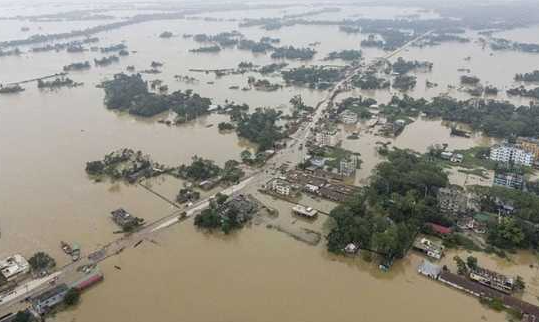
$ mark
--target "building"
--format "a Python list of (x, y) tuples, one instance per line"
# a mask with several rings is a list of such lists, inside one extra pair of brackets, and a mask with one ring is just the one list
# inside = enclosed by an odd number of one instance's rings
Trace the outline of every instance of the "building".
[(469, 277), (472, 280), (479, 283), (494, 289), (508, 294), (512, 292), (514, 287), (514, 280), (506, 276), (493, 271), (488, 270), (480, 267), (476, 267), (478, 268), (471, 270)]
[(463, 190), (458, 187), (450, 187), (446, 188), (441, 188), (438, 190), (437, 197), (439, 207), (441, 211), (448, 213), (458, 214), (462, 214), (466, 213), (470, 211), (478, 211), (479, 207), (476, 201), (475, 195), (467, 192)]
[(315, 141), (318, 146), (336, 146), (339, 142), (338, 130), (334, 129), (332, 130), (318, 130), (315, 134)]
[(358, 121), (358, 117), (357, 113), (354, 112), (349, 110), (346, 110), (340, 114), (340, 120), (345, 124), (356, 124)]
[(502, 186), (519, 190), (522, 190), (524, 186), (524, 180), (523, 176), (518, 174), (512, 173), (495, 173), (494, 179), (493, 181), (493, 185)]
[(464, 156), (461, 154), (453, 154), (451, 158), (450, 159), (451, 162), (454, 163), (462, 163), (464, 159)]
[(142, 224), (144, 221), (143, 219), (133, 216), (127, 212), (127, 211), (122, 208), (117, 209), (111, 212), (111, 213), (113, 221), (124, 230), (129, 230), (134, 228)]
[(514, 163), (515, 165), (532, 166), (534, 162), (534, 158), (533, 154), (526, 151), (515, 146), (507, 145), (502, 145), (493, 147), (490, 152), (490, 159), (494, 161), (508, 163)]
[(313, 218), (317, 216), (318, 212), (317, 210), (310, 207), (306, 207), (301, 205), (296, 205), (292, 208), (293, 212), (293, 213), (309, 218)]
[(418, 269), (418, 273), (419, 273), (430, 278), (437, 279), (441, 273), (442, 271), (441, 267), (430, 262), (426, 260), (423, 260), (421, 264), (419, 265)]
[(443, 255), (443, 246), (437, 244), (426, 238), (420, 238), (415, 241), (413, 245), (414, 249), (421, 252), (425, 254), (429, 257), (439, 260)]
[(434, 233), (436, 233), (443, 236), (444, 235), (448, 235), (452, 233), (452, 229), (450, 227), (446, 227), (438, 224), (432, 223), (426, 223), (426, 225), (430, 227)]
[(279, 179), (273, 179), (271, 183), (271, 187), (270, 185), (271, 190), (281, 195), (285, 196), (289, 196), (291, 193), (291, 185), (287, 181)]
[(52, 309), (57, 305), (63, 302), (64, 298), (67, 293), (69, 289), (66, 284), (60, 284), (43, 292), (35, 297), (31, 298), (32, 307), (38, 314), (42, 315), (48, 312)]
[(350, 155), (340, 160), (339, 165), (339, 171), (340, 175), (344, 176), (349, 177), (355, 174), (357, 167), (357, 157), (354, 155)]
[(314, 157), (309, 160), (309, 161), (312, 165), (318, 168), (320, 168), (324, 167), (325, 163), (325, 159), (320, 157)]
[(533, 155), (535, 159), (539, 159), (539, 139), (533, 138), (529, 138), (519, 137), (516, 142), (518, 146), (519, 146), (524, 150), (529, 153), (534, 154)]
[(5, 280), (10, 281), (15, 279), (26, 274), (30, 272), (30, 266), (27, 260), (21, 255), (15, 254), (0, 261), (0, 271), (3, 276)]

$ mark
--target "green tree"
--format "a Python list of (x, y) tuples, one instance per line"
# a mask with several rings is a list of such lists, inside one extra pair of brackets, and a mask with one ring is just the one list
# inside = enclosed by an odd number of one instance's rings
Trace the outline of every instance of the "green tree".
[(243, 150), (240, 155), (241, 159), (244, 163), (248, 163), (252, 161), (252, 153), (248, 150)]
[(478, 266), (478, 262), (477, 258), (472, 256), (468, 256), (466, 261), (468, 268), (470, 268), (472, 270), (476, 270)]
[(34, 271), (44, 270), (53, 268), (57, 265), (56, 264), (55, 260), (49, 255), (43, 252), (37, 252), (29, 259), (29, 263), (31, 267)]
[(14, 319), (13, 322), (31, 322), (33, 319), (32, 314), (28, 311), (18, 311), (16, 314)]
[(454, 256), (454, 258), (453, 258), (456, 263), (457, 267), (457, 273), (460, 275), (464, 275), (467, 273), (467, 269), (466, 264), (459, 256)]
[(508, 218), (502, 218), (499, 223), (490, 229), (489, 232), (488, 241), (495, 246), (502, 248), (512, 248), (516, 247), (521, 246), (524, 241), (525, 237), (523, 232), (514, 219)]
[(80, 291), (76, 288), (73, 288), (69, 289), (64, 298), (64, 304), (67, 306), (73, 306), (79, 303), (80, 299)]

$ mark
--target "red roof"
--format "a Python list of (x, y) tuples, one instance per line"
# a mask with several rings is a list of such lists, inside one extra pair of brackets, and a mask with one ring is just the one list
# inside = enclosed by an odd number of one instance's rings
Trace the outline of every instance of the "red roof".
[(449, 234), (453, 231), (452, 230), (451, 228), (440, 225), (433, 223), (427, 223), (434, 231), (440, 234), (447, 235), (445, 234)]

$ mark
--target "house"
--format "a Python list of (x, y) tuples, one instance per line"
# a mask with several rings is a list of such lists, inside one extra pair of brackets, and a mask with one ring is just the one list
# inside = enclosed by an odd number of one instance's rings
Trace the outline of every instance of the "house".
[(345, 253), (350, 254), (355, 254), (359, 252), (359, 246), (354, 243), (350, 243), (346, 245), (344, 249), (343, 249)]
[(313, 218), (317, 216), (318, 212), (317, 210), (310, 207), (306, 207), (301, 205), (295, 205), (292, 209), (294, 214), (295, 214), (309, 218)]
[(464, 230), (470, 230), (474, 232), (479, 234), (483, 234), (486, 233), (487, 229), (487, 225), (483, 222), (479, 221), (472, 217), (461, 218), (457, 223), (457, 227)]
[(322, 168), (325, 164), (325, 159), (323, 158), (318, 157), (314, 157), (309, 160), (309, 161), (312, 165), (318, 168)]
[(446, 227), (438, 224), (432, 223), (426, 223), (426, 225), (430, 227), (435, 233), (442, 235), (447, 235), (452, 233), (452, 229), (450, 227)]
[(20, 254), (16, 254), (11, 256), (4, 259), (0, 260), (0, 272), (7, 281), (13, 280), (30, 272), (30, 265), (26, 259)]
[(357, 113), (354, 112), (349, 110), (346, 110), (340, 114), (340, 120), (345, 124), (356, 124), (358, 120), (358, 116)]
[(271, 187), (270, 185), (271, 190), (281, 195), (285, 196), (289, 196), (291, 193), (291, 184), (286, 181), (278, 178), (271, 181)]
[(453, 153), (452, 152), (444, 151), (442, 152), (441, 152), (440, 156), (442, 159), (449, 160), (453, 157)]
[(490, 152), (490, 159), (494, 161), (506, 163), (514, 163), (515, 165), (532, 166), (534, 161), (534, 155), (531, 153), (512, 145), (500, 145), (492, 148)]
[(496, 172), (493, 181), (493, 185), (502, 186), (519, 190), (522, 190), (524, 187), (524, 178), (522, 175), (514, 173), (504, 173)]
[(418, 268), (418, 273), (419, 273), (430, 278), (437, 279), (441, 273), (442, 270), (440, 266), (434, 264), (424, 259)]
[(439, 260), (443, 255), (443, 246), (437, 244), (426, 238), (418, 238), (413, 244), (413, 248), (416, 250), (421, 252), (434, 259)]
[(199, 183), (198, 186), (202, 189), (208, 191), (206, 190), (210, 190), (216, 187), (219, 183), (219, 179), (208, 179)]
[(60, 284), (41, 293), (31, 299), (32, 307), (38, 314), (42, 315), (48, 312), (52, 309), (57, 305), (63, 302), (64, 298), (67, 293), (69, 289), (66, 284)]
[(469, 278), (474, 281), (494, 289), (505, 293), (509, 294), (513, 291), (514, 285), (514, 279), (490, 270), (478, 267), (470, 271)]
[(462, 163), (464, 158), (465, 157), (461, 154), (453, 154), (451, 158), (450, 159), (451, 162), (454, 163)]

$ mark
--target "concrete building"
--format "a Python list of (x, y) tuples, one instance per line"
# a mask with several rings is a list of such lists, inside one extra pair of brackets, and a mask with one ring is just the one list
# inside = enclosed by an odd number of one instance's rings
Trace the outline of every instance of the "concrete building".
[(474, 281), (497, 290), (508, 294), (512, 292), (514, 287), (514, 279), (506, 276), (493, 271), (488, 270), (480, 267), (476, 267), (478, 268), (471, 270), (469, 275), (470, 279)]
[(516, 142), (518, 146), (522, 147), (521, 148), (527, 152), (532, 153), (535, 159), (539, 159), (539, 139), (535, 138), (531, 138), (519, 137)]
[(287, 181), (279, 179), (273, 179), (271, 183), (271, 190), (281, 195), (285, 196), (289, 196), (291, 193), (291, 185)]
[(478, 211), (479, 207), (476, 201), (475, 195), (467, 192), (462, 189), (455, 187), (449, 187), (445, 188), (439, 188), (437, 195), (438, 205), (443, 212), (457, 214), (462, 214), (466, 213), (470, 211)]
[(340, 114), (340, 120), (345, 124), (356, 124), (358, 121), (358, 117), (357, 113), (354, 112), (349, 110), (346, 110)]
[(344, 176), (349, 177), (355, 174), (356, 173), (357, 165), (357, 158), (354, 154), (349, 156), (342, 159), (341, 160), (339, 164), (339, 171), (340, 175)]
[(315, 218), (318, 212), (317, 210), (310, 207), (306, 207), (301, 205), (295, 205), (292, 209), (294, 213), (308, 218)]
[(4, 277), (7, 281), (13, 280), (20, 276), (27, 274), (30, 270), (30, 266), (27, 260), (21, 255), (15, 254), (0, 261), (0, 272)]
[(443, 246), (440, 245), (435, 243), (428, 239), (424, 238), (421, 238), (416, 240), (413, 244), (413, 248), (427, 255), (427, 256), (437, 260), (441, 259), (443, 255)]
[(502, 186), (519, 190), (522, 190), (524, 186), (524, 180), (523, 176), (518, 174), (512, 173), (496, 173), (494, 177), (493, 184), (493, 185)]
[(340, 142), (338, 132), (335, 128), (335, 130), (318, 130), (315, 134), (315, 141), (318, 146), (335, 146)]
[(64, 298), (67, 293), (69, 289), (66, 284), (61, 284), (52, 288), (51, 288), (32, 298), (31, 301), (33, 309), (39, 314), (42, 315), (48, 312), (57, 305), (63, 302)]
[(526, 152), (526, 151), (515, 146), (507, 145), (502, 145), (493, 147), (490, 152), (490, 159), (494, 161), (508, 163), (514, 163), (515, 165), (532, 166), (534, 161), (534, 157), (532, 153)]
[(421, 264), (419, 265), (418, 269), (418, 273), (431, 278), (436, 279), (438, 278), (442, 271), (441, 267), (430, 262), (426, 260), (423, 260)]

